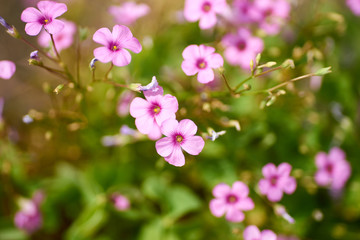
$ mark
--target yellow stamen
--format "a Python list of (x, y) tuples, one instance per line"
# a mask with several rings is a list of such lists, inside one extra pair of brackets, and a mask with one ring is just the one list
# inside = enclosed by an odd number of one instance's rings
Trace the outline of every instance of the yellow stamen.
[(46, 19), (45, 18), (44, 22), (47, 23), (50, 21)]
[(202, 69), (206, 67), (206, 64), (203, 62), (202, 62), (198, 64), (198, 67)]
[(154, 113), (159, 113), (160, 111), (160, 107), (156, 106), (158, 107), (156, 107), (153, 109)]
[(117, 50), (118, 47), (117, 46), (113, 46), (112, 49), (113, 51)]
[(176, 140), (179, 144), (180, 143), (183, 141), (183, 137), (179, 135), (177, 137), (176, 135)]

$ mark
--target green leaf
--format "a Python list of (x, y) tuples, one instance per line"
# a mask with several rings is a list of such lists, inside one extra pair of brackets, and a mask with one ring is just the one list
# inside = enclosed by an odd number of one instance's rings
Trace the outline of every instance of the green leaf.
[(138, 240), (161, 240), (164, 231), (164, 227), (162, 222), (160, 218), (156, 218), (149, 223), (143, 226), (140, 233)]

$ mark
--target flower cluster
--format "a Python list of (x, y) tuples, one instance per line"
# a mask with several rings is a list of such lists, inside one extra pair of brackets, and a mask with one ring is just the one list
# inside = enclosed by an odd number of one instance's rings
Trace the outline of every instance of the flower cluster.
[(159, 139), (163, 135), (167, 136), (156, 142), (156, 149), (159, 155), (165, 158), (166, 161), (175, 166), (183, 166), (185, 163), (185, 158), (181, 149), (183, 149), (191, 155), (198, 155), (202, 150), (205, 144), (203, 139), (199, 136), (194, 136), (197, 131), (197, 127), (194, 122), (188, 119), (185, 119), (178, 122), (175, 114), (178, 109), (178, 103), (177, 98), (169, 94), (163, 95), (163, 90), (161, 86), (159, 86), (155, 77), (153, 77), (152, 81), (148, 86), (138, 88), (144, 92), (145, 99), (137, 97), (130, 104), (130, 115), (135, 118), (135, 125), (140, 132), (148, 135), (150, 139), (155, 140)]

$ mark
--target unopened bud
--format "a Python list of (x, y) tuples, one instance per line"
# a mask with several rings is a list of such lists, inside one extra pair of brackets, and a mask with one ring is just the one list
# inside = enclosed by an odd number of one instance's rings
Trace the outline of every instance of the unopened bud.
[(137, 83), (133, 83), (129, 85), (129, 89), (133, 91), (140, 92), (141, 84)]
[(281, 66), (284, 68), (289, 68), (294, 69), (295, 67), (294, 61), (292, 59), (288, 59), (284, 61)]
[(277, 63), (273, 61), (269, 61), (271, 62), (268, 62), (257, 67), (258, 68), (262, 68), (267, 67), (265, 68), (270, 68), (276, 65)]
[(57, 86), (53, 91), (54, 93), (59, 94), (59, 92), (63, 89), (64, 85), (65, 84), (61, 84)]
[(315, 72), (315, 75), (318, 76), (322, 76), (332, 72), (331, 69), (331, 65), (330, 67), (322, 68)]
[(258, 53), (256, 57), (256, 65), (258, 65), (260, 61), (261, 57), (261, 53)]
[(20, 36), (18, 32), (15, 27), (10, 25), (0, 16), (0, 25), (1, 25), (7, 29), (7, 33), (13, 37), (16, 38), (20, 38)]
[(95, 58), (93, 58), (90, 63), (89, 66), (90, 70), (92, 70), (92, 71), (96, 68), (95, 63), (95, 62), (99, 60)]

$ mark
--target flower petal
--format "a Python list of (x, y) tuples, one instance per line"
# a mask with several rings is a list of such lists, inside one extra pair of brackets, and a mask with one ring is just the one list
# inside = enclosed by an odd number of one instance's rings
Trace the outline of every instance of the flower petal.
[(266, 179), (261, 179), (258, 184), (259, 189), (262, 194), (266, 195), (268, 193), (270, 186), (270, 184), (268, 180)]
[(37, 9), (32, 7), (29, 7), (24, 10), (21, 15), (21, 20), (24, 22), (28, 23), (32, 22), (36, 22), (43, 17), (42, 13)]
[(208, 83), (214, 80), (214, 73), (212, 69), (210, 68), (206, 68), (208, 69), (204, 69), (200, 71), (199, 72), (197, 78), (197, 79), (200, 83), (204, 83), (202, 84)]
[(133, 37), (133, 38), (130, 39), (126, 41), (121, 43), (120, 46), (124, 48), (126, 48), (130, 50), (135, 53), (140, 53), (142, 51), (142, 47), (140, 43), (137, 39)]
[(120, 49), (119, 51), (115, 52), (114, 56), (113, 61), (112, 61), (114, 65), (119, 66), (119, 67), (128, 65), (131, 61), (131, 56), (129, 52), (128, 51), (124, 49)]
[(57, 3), (53, 4), (53, 6), (49, 7), (49, 13), (47, 14), (53, 18), (55, 18), (62, 15), (63, 14), (67, 11), (67, 7), (66, 4), (62, 3)]
[(262, 231), (261, 234), (261, 238), (259, 239), (273, 240), (277, 240), (277, 236), (276, 235), (273, 231), (266, 229)]
[(231, 208), (229, 207), (225, 217), (226, 219), (227, 220), (233, 222), (239, 222), (243, 221), (245, 217), (243, 212), (233, 207)]
[(151, 116), (149, 113), (149, 109), (151, 106), (151, 104), (149, 102), (142, 98), (137, 97), (135, 98), (134, 98), (130, 105), (130, 115), (135, 118), (145, 115), (149, 115), (149, 118), (151, 118)]
[(160, 128), (157, 124), (154, 124), (151, 130), (148, 134), (149, 139), (154, 140), (159, 140), (157, 139), (161, 138), (162, 134)]
[[(5, 79), (10, 79), (12, 77), (16, 70), (16, 65), (12, 62), (7, 60), (4, 60), (0, 61), (0, 78)], [(0, 104), (0, 120), (1, 118), (2, 108), (2, 104)], [(2, 99), (1, 97), (0, 99)]]
[(113, 28), (112, 34), (113, 40), (113, 41), (123, 44), (121, 43), (129, 40), (133, 38), (133, 35), (129, 28), (123, 25), (115, 25)]
[(285, 193), (290, 194), (294, 193), (295, 189), (296, 191), (297, 184), (295, 178), (291, 177), (288, 177), (285, 183), (283, 185), (282, 183), (282, 188)]
[(277, 202), (281, 200), (283, 196), (283, 194), (282, 190), (276, 187), (270, 187), (268, 193), (267, 191), (267, 196), (269, 200), (273, 202)]
[(277, 171), (277, 175), (280, 176), (289, 176), (291, 171), (292, 167), (291, 165), (285, 162), (283, 163), (282, 163), (278, 166)]
[(152, 129), (156, 124), (155, 120), (148, 116), (148, 115), (144, 115), (135, 119), (135, 124), (140, 133), (146, 134), (150, 133)]
[(276, 166), (272, 163), (269, 163), (265, 165), (262, 169), (263, 176), (266, 178), (270, 178), (275, 175), (277, 175), (277, 170)]
[(179, 122), (179, 124), (178, 129), (179, 133), (183, 134), (185, 138), (191, 136), (195, 135), (197, 131), (197, 127), (195, 123), (191, 120), (187, 119), (184, 119)]
[(184, 59), (196, 59), (200, 57), (199, 46), (193, 44), (188, 46), (183, 50), (182, 55)]
[(224, 61), (221, 55), (217, 53), (213, 53), (215, 54), (212, 54), (206, 58), (206, 60), (210, 68), (218, 68), (223, 66), (224, 62)]
[(192, 59), (187, 59), (182, 62), (181, 67), (183, 71), (187, 76), (191, 76), (196, 74), (199, 70), (200, 69), (196, 66), (196, 62)]
[(207, 57), (211, 55), (215, 52), (215, 48), (201, 44), (200, 46), (199, 44), (199, 49), (200, 57), (206, 58)]
[(165, 160), (170, 164), (179, 167), (183, 166), (185, 163), (185, 158), (180, 147), (181, 146), (176, 145), (175, 146), (172, 153), (167, 157), (165, 157)]
[(320, 170), (318, 171), (317, 171), (315, 175), (315, 179), (316, 183), (320, 186), (325, 186), (331, 183), (332, 182), (332, 178), (330, 174), (326, 171), (324, 170)]
[(159, 155), (163, 157), (167, 157), (168, 156), (173, 152), (175, 145), (172, 137), (164, 137), (156, 142), (156, 150)]
[(184, 138), (184, 140), (181, 144), (181, 147), (188, 153), (192, 155), (197, 155), (203, 150), (205, 143), (202, 137), (198, 136), (190, 136), (192, 137)]
[(215, 197), (220, 198), (224, 198), (229, 194), (231, 190), (230, 186), (224, 183), (219, 183), (221, 184), (217, 184), (213, 189), (212, 192)]
[(54, 19), (49, 23), (44, 25), (44, 27), (50, 34), (54, 34), (58, 33), (64, 29), (65, 25), (62, 21), (55, 19)]
[(33, 36), (34, 36), (38, 35), (41, 30), (43, 25), (37, 22), (30, 22), (32, 23), (27, 23), (25, 26), (25, 31), (28, 35)]
[(241, 198), (247, 197), (249, 193), (249, 189), (247, 185), (240, 181), (236, 181), (232, 186), (232, 193)]
[(254, 209), (255, 206), (253, 200), (251, 198), (247, 197), (243, 199), (239, 199), (241, 200), (236, 204), (236, 206), (239, 210), (246, 211)]
[(251, 225), (247, 227), (246, 227), (243, 233), (244, 240), (247, 240), (260, 239), (261, 235), (260, 231), (255, 225)]
[(177, 120), (175, 119), (169, 119), (165, 121), (164, 121), (161, 126), (161, 132), (166, 136), (172, 136), (177, 129), (179, 124)]
[(94, 49), (93, 53), (96, 59), (97, 59), (101, 62), (106, 63), (112, 61), (114, 53), (114, 52), (110, 50), (106, 47), (101, 47)]
[(199, 23), (199, 27), (202, 29), (207, 29), (211, 28), (215, 25), (217, 21), (216, 14), (214, 13), (209, 13), (201, 16)]
[(109, 29), (107, 28), (100, 28), (94, 33), (93, 37), (93, 41), (97, 42), (98, 43), (106, 46), (113, 41), (112, 39), (112, 35)]
[(209, 204), (209, 207), (212, 214), (217, 217), (220, 217), (224, 215), (227, 209), (227, 206), (223, 199), (212, 199)]

